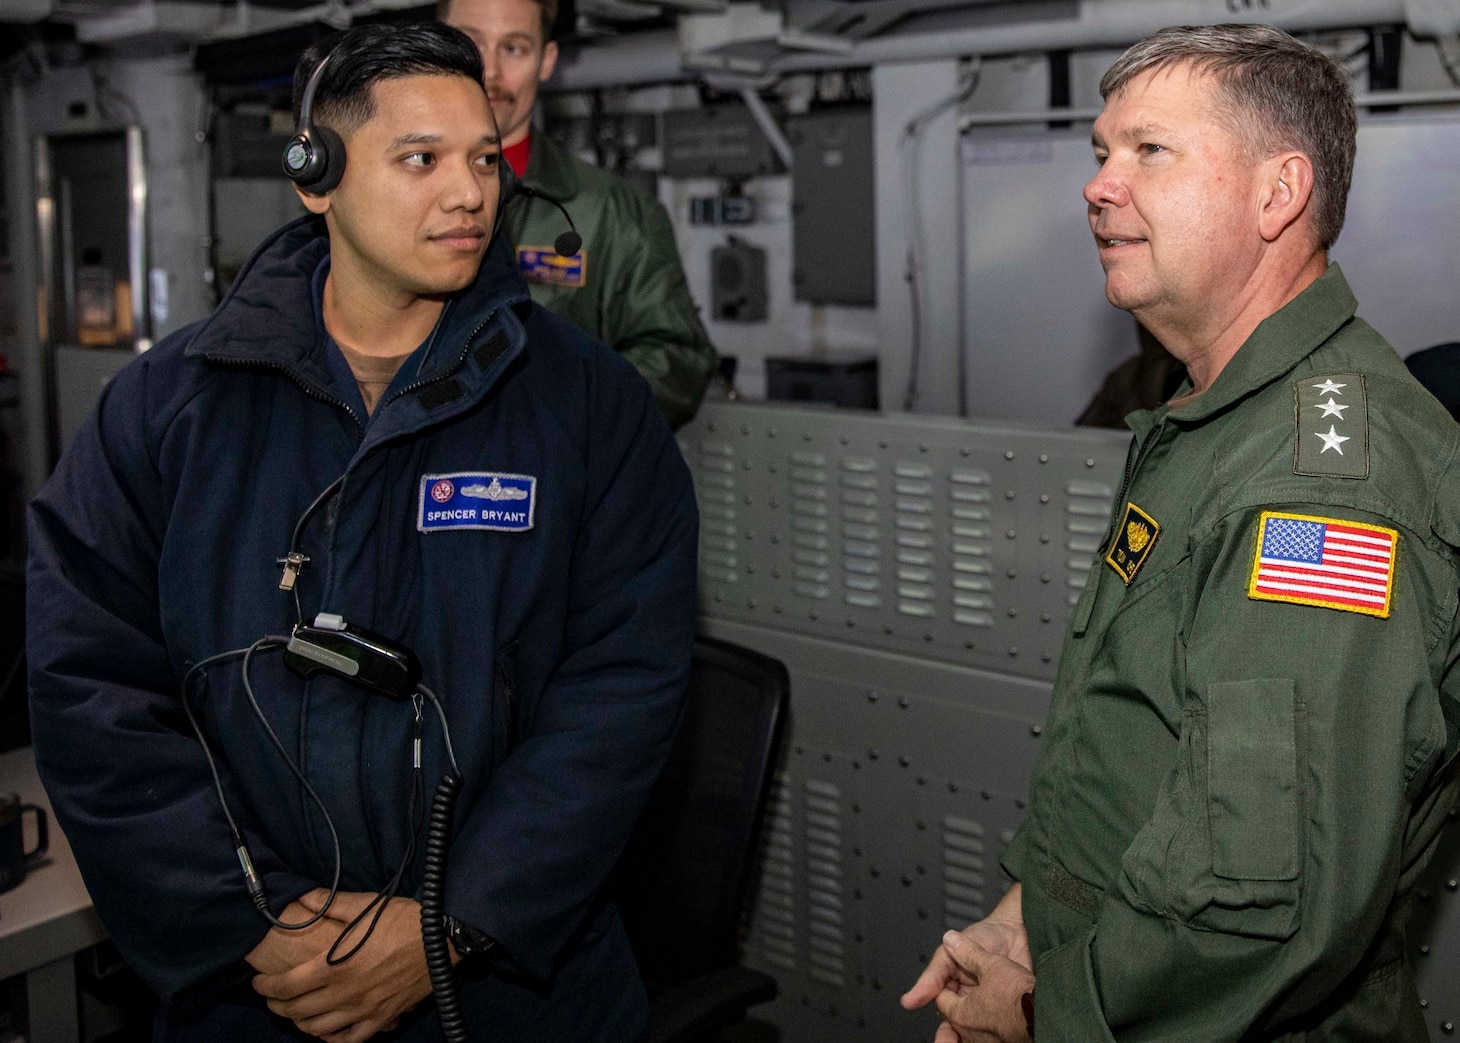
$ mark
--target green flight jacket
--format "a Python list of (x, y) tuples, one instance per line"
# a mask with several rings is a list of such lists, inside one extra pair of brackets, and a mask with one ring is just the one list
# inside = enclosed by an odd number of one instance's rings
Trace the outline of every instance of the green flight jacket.
[[(716, 354), (690, 296), (667, 213), (656, 201), (609, 173), (581, 161), (543, 135), (535, 132), (523, 183), (564, 203), (583, 239), (579, 266), (555, 264), (554, 241), (568, 227), (559, 209), (541, 200), (525, 198), (511, 202), (503, 219), (503, 232), (527, 278), (533, 300), (604, 341), (631, 362), (648, 381), (670, 427), (680, 427), (694, 416), (716, 364)], [(546, 256), (548, 261), (534, 265), (532, 255)]]
[[(1023, 886), (1023, 910), (1035, 963), (1038, 1043), (1158, 1040), (1169, 1043), (1265, 1040), (1419, 1043), (1428, 1039), (1403, 944), (1413, 888), (1458, 792), (1452, 760), (1460, 742), (1457, 594), (1460, 589), (1460, 427), (1408, 374), (1395, 352), (1355, 314), (1356, 300), (1335, 265), (1293, 301), (1261, 324), (1203, 395), (1181, 406), (1131, 414), (1134, 439), (1112, 526), (1067, 632), (1025, 821), (1000, 862)], [(1256, 559), (1289, 551), (1258, 539), (1267, 512), (1354, 524), (1375, 555), (1362, 554), (1368, 612), (1313, 604), (1336, 596), (1329, 578), (1284, 583)], [(1268, 522), (1272, 533), (1315, 531), (1312, 522)], [(1324, 577), (1349, 575), (1324, 546)], [(1341, 527), (1325, 536), (1341, 549)], [(1263, 584), (1284, 587), (1268, 600)]]

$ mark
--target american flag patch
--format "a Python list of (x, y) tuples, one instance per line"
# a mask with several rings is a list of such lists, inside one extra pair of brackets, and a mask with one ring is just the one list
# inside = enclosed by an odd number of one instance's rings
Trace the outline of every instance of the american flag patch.
[(1256, 556), (1248, 589), (1249, 598), (1319, 606), (1388, 618), (1390, 611), (1398, 534), (1396, 530), (1350, 521), (1263, 511), (1259, 525)]

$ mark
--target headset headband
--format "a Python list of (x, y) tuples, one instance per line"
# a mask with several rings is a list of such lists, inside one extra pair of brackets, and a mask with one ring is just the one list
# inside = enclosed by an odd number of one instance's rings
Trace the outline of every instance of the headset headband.
[(328, 64), (333, 53), (333, 51), (325, 54), (310, 76), (302, 99), (298, 127), (300, 131), (308, 129), (312, 124), (312, 112), (313, 102), (323, 71)]

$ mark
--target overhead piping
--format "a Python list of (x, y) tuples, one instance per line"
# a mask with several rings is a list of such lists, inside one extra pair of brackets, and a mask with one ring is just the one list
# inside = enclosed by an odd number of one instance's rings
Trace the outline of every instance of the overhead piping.
[[(898, 63), (1067, 49), (1121, 48), (1170, 24), (1211, 24), (1237, 20), (1269, 22), (1294, 33), (1408, 23), (1412, 0), (1302, 0), (1233, 13), (1229, 0), (1162, 0), (1037, 0), (1030, 2), (923, 15), (910, 20), (910, 31), (896, 31), (859, 42), (841, 53), (796, 51), (781, 52), (763, 62), (765, 73), (784, 74)], [(550, 88), (573, 90), (691, 79), (698, 71), (682, 67), (677, 38), (672, 31), (630, 35), (582, 49), (564, 63)], [(991, 21), (992, 15), (1014, 9), (1016, 21)]]
[[(787, 73), (834, 66), (865, 65), (953, 58), (972, 54), (991, 55), (1068, 49), (1117, 48), (1126, 46), (1166, 26), (1178, 24), (1211, 24), (1234, 21), (1265, 22), (1295, 32), (1406, 23), (1405, 0), (1308, 0), (1234, 13), (1227, 0), (1163, 0), (1159, 4), (1144, 0), (1080, 0), (1076, 3), (1037, 3), (1019, 6), (1020, 21), (960, 27), (953, 23), (936, 31), (894, 33), (863, 41), (845, 55), (788, 54), (774, 62), (775, 71)], [(952, 16), (942, 13), (919, 19), (925, 23), (947, 23)], [(1042, 8), (1055, 17), (1038, 18)], [(1058, 12), (1074, 12), (1063, 18)]]

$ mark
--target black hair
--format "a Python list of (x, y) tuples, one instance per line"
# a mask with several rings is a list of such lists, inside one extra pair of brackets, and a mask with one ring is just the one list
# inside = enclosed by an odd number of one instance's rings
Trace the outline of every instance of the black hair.
[(418, 75), (460, 75), (481, 86), (485, 76), (479, 51), (471, 39), (455, 28), (431, 20), (411, 23), (381, 23), (359, 26), (310, 46), (296, 64), (293, 83), (293, 113), (298, 123), (303, 96), (312, 74), (327, 54), (331, 59), (323, 72), (313, 100), (311, 115), (313, 123), (331, 128), (343, 136), (352, 132), (376, 114), (372, 88), (378, 81)]

